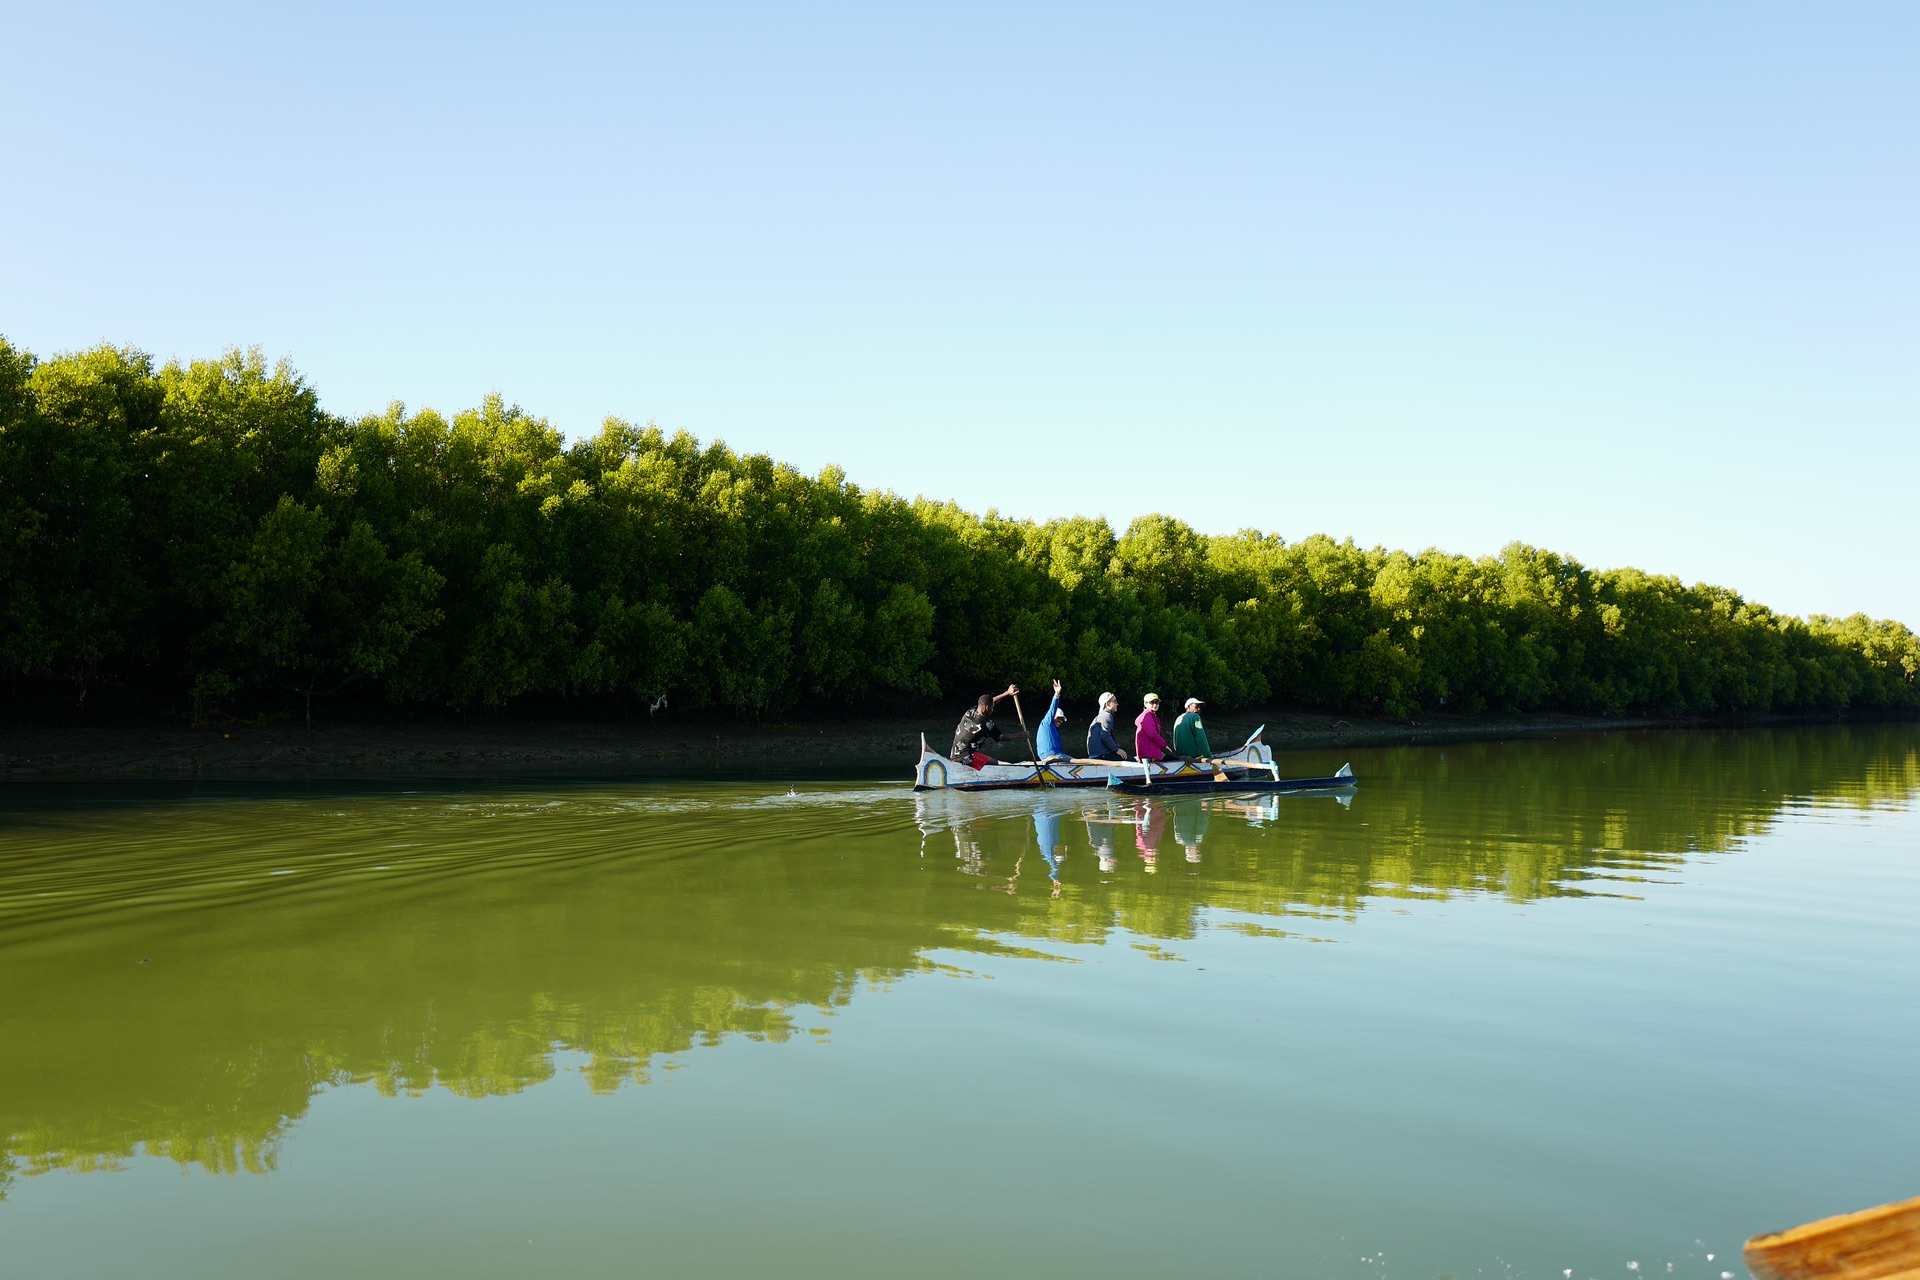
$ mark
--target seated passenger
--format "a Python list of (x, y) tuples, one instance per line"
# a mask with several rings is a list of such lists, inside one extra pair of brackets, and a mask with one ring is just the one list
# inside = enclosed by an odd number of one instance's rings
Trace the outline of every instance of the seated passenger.
[(1118, 707), (1117, 696), (1111, 692), (1105, 692), (1099, 697), (1099, 712), (1088, 728), (1087, 758), (1102, 760), (1125, 760), (1131, 758), (1129, 754), (1119, 743), (1115, 735), (1115, 720)]
[(1061, 733), (1066, 721), (1066, 714), (1060, 707), (1062, 684), (1056, 679), (1053, 683), (1054, 696), (1035, 735), (1036, 758), (1043, 762), (1051, 760), (1065, 760), (1070, 758), (1064, 748)]
[(984, 740), (1002, 741), (1006, 736), (1021, 737), (1025, 735), (1018, 730), (1004, 735), (991, 718), (992, 709), (1000, 700), (1018, 694), (1017, 686), (1009, 685), (1005, 691), (997, 695), (981, 694), (975, 706), (963, 715), (957, 727), (950, 754), (951, 759), (978, 769), (995, 762), (980, 749)]
[(1143, 710), (1136, 719), (1136, 755), (1143, 761), (1157, 761), (1163, 759), (1169, 752), (1157, 715), (1161, 701), (1156, 693), (1148, 693), (1143, 700)]
[(1211, 760), (1212, 752), (1200, 711), (1203, 701), (1195, 696), (1186, 700), (1184, 713), (1175, 722), (1173, 733), (1173, 750), (1175, 755), (1196, 760)]

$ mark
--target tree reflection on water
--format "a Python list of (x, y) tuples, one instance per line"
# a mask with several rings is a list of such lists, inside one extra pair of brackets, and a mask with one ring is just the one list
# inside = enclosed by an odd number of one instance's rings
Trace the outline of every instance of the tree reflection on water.
[(1358, 917), (1373, 900), (1492, 893), (1511, 899), (1650, 892), (1696, 855), (1731, 853), (1793, 806), (1899, 807), (1920, 790), (1920, 735), (1901, 726), (1634, 734), (1354, 753), (1361, 786), (1352, 797), (1110, 798), (1105, 792), (975, 796), (850, 789), (774, 797), (763, 787), (604, 783), (434, 792), (231, 797), (164, 803), (106, 792), (64, 793), (15, 806), (0, 835), (0, 1189), (17, 1173), (111, 1168), (140, 1150), (213, 1171), (269, 1171), (280, 1139), (322, 1087), (358, 1082), (398, 1096), (440, 1087), (469, 1098), (512, 1093), (553, 1077), (556, 1046), (583, 1052), (592, 1089), (614, 1091), (729, 1035), (780, 1043), (861, 993), (940, 966), (935, 953), (1026, 954), (1030, 944), (1101, 944), (1120, 934), (1177, 942), (1211, 926), (1285, 936), (1246, 917)]

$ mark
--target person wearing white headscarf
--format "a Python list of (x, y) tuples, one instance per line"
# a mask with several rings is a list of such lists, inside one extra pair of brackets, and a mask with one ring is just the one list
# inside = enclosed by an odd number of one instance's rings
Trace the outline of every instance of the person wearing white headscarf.
[(1127, 750), (1121, 746), (1115, 734), (1116, 716), (1118, 708), (1118, 698), (1113, 692), (1103, 692), (1098, 702), (1099, 711), (1088, 729), (1087, 757), (1092, 759), (1113, 760), (1126, 760), (1132, 758)]

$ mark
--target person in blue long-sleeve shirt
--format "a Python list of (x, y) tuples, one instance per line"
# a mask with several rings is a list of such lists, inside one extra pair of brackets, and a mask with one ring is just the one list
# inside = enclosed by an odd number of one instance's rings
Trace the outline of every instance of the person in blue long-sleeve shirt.
[(1060, 707), (1062, 684), (1056, 679), (1053, 683), (1053, 698), (1036, 732), (1035, 743), (1037, 758), (1041, 761), (1070, 758), (1061, 740), (1061, 730), (1066, 722), (1066, 714)]

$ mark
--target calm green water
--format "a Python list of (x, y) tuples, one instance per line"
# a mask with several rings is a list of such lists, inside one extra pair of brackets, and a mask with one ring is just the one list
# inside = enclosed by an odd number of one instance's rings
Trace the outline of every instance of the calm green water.
[[(19, 1276), (692, 1275), (1591, 1277), (1736, 1275), (1746, 1234), (1920, 1191), (1920, 729), (1886, 728), (1613, 736), (1356, 753), (1357, 796), (1120, 807), (1097, 795), (914, 798), (903, 786), (598, 782), (336, 790), (14, 789), (0, 797), (0, 1273)], [(1311, 755), (1288, 771), (1326, 773), (1340, 758)]]

